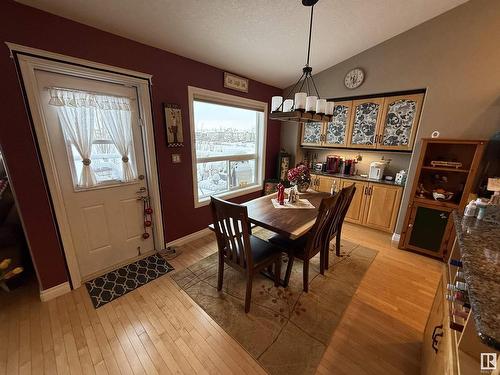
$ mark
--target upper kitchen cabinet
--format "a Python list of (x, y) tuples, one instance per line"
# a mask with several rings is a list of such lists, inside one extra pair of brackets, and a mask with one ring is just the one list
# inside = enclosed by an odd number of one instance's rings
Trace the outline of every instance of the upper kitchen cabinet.
[(377, 136), (377, 149), (408, 150), (412, 150), (418, 125), (424, 94), (416, 94), (410, 95), (386, 97), (384, 103), (381, 126)]
[(354, 100), (352, 104), (351, 125), (348, 138), (348, 147), (359, 148), (366, 148), (373, 149), (377, 148), (377, 137), (380, 126), (384, 101), (384, 98), (373, 98), (369, 99)]
[(323, 122), (307, 122), (302, 124), (302, 128), (301, 145), (306, 146), (321, 146), (323, 138)]
[(424, 93), (411, 93), (407, 94), (339, 101), (335, 103), (333, 115), (330, 122), (307, 122), (302, 124), (301, 146), (310, 147), (324, 147), (339, 148), (346, 147), (354, 149), (369, 149), (411, 151), (414, 144), (424, 97)]
[(352, 101), (343, 101), (341, 102), (336, 102), (334, 108), (332, 121), (326, 124), (324, 133), (325, 133), (323, 146), (330, 147), (344, 147), (347, 145), (347, 141), (348, 131), (350, 126), (350, 122), (352, 106)]

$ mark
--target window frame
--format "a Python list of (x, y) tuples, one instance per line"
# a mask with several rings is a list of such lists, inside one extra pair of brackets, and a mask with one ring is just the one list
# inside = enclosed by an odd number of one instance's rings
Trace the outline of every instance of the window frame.
[[(268, 103), (255, 100), (190, 86), (188, 86), (188, 94), (189, 112), (192, 165), (193, 190), (194, 204), (195, 208), (206, 206), (210, 203), (210, 197), (201, 198), (198, 196), (197, 165), (200, 162), (209, 162), (217, 159), (235, 161), (234, 159), (247, 160), (256, 160), (256, 183), (247, 187), (230, 190), (213, 196), (228, 199), (244, 195), (262, 190), (265, 170), (266, 154)], [(224, 157), (204, 158), (197, 159), (196, 155), (195, 138), (194, 108), (193, 104), (195, 100), (203, 101), (215, 104), (236, 107), (258, 111), (263, 113), (263, 118), (257, 133), (257, 149), (255, 154)]]

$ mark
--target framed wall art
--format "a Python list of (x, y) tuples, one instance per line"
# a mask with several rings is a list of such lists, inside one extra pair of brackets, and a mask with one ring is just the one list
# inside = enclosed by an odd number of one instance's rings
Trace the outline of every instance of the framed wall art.
[(167, 135), (167, 147), (183, 147), (183, 137), (182, 118), (181, 109), (179, 105), (173, 104), (164, 104), (165, 123)]
[(224, 87), (227, 88), (243, 92), (248, 93), (249, 80), (245, 78), (237, 76), (233, 74), (226, 72), (224, 72)]

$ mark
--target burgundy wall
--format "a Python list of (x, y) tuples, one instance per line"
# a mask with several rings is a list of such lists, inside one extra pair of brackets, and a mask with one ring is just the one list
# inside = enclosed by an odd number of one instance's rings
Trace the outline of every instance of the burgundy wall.
[[(0, 5), (0, 41), (6, 41), (146, 73), (153, 74), (152, 97), (156, 144), (166, 241), (170, 241), (206, 227), (210, 220), (209, 207), (194, 209), (191, 162), (191, 152), (188, 135), (183, 148), (171, 150), (166, 147), (162, 108), (162, 102), (179, 104), (182, 109), (184, 134), (189, 135), (189, 121), (187, 89), (188, 85), (269, 102), (271, 95), (280, 95), (283, 90), (250, 80), (248, 95), (223, 88), (223, 71), (219, 69), (151, 47), (10, 1), (3, 0)], [(8, 48), (3, 43), (0, 47), (0, 71), (3, 96), (0, 105), (3, 120), (0, 126), (0, 142), (19, 204), (33, 257), (41, 282), (43, 290), (68, 280), (62, 249), (58, 239), (57, 228), (50, 204), (50, 197), (44, 182), (44, 177), (16, 73), (13, 60), (9, 58)], [(280, 123), (268, 121), (266, 160), (266, 177), (272, 177), (275, 172), (276, 157), (280, 147)], [(182, 163), (178, 165), (171, 164), (172, 152), (181, 153)], [(256, 193), (239, 198), (234, 201), (242, 201), (260, 195)], [(238, 67), (234, 67), (234, 72), (238, 74)]]

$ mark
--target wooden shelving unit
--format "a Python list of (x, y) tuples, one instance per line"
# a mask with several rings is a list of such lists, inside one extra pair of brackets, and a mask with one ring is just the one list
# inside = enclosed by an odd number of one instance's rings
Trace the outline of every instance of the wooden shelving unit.
[[(479, 140), (427, 139), (423, 139), (416, 173), (411, 192), (411, 197), (407, 209), (404, 227), (400, 237), (399, 248), (422, 253), (427, 255), (445, 260), (451, 249), (454, 237), (453, 224), (450, 218), (451, 211), (457, 209), (462, 211), (466, 204), (473, 185), (478, 167), (487, 141)], [(435, 200), (432, 195), (433, 190), (441, 189), (454, 194), (450, 200)], [(447, 161), (461, 163), (461, 168), (435, 166), (431, 166), (432, 161)]]

